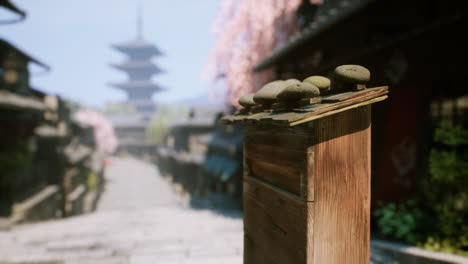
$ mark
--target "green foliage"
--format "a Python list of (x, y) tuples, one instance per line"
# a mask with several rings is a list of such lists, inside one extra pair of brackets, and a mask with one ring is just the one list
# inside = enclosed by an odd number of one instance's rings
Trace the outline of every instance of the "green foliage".
[(461, 125), (456, 126), (447, 121), (443, 121), (434, 133), (434, 142), (440, 146), (431, 150), (429, 171), (431, 176), (431, 180), (436, 184), (452, 184), (460, 180), (467, 179), (468, 173), (468, 153), (466, 146), (468, 143), (468, 130), (463, 129)]
[(180, 119), (187, 117), (189, 112), (188, 108), (184, 106), (178, 105), (159, 105), (156, 113), (153, 117), (151, 124), (147, 131), (147, 134), (149, 138), (158, 143), (162, 141), (165, 136), (170, 132), (171, 124)]
[(6, 145), (2, 144), (0, 152), (0, 171), (4, 172), (14, 170), (20, 168), (28, 167), (32, 162), (33, 155), (30, 149), (28, 142), (24, 140), (19, 140), (14, 142), (8, 142)]
[[(449, 122), (443, 121), (434, 133), (434, 141), (437, 145), (431, 151), (429, 166), (429, 179), (422, 190), (425, 195), (427, 201), (433, 205), (432, 209), (438, 217), (437, 228), (437, 232), (429, 236), (435, 241), (441, 245), (452, 245), (456, 248), (464, 245), (462, 241), (467, 241), (468, 227), (468, 154), (467, 148), (468, 140), (468, 130), (464, 129), (461, 125), (453, 125)], [(465, 242), (464, 247), (468, 247)], [(427, 243), (431, 245), (435, 243)]]
[(380, 204), (378, 209), (374, 211), (380, 233), (386, 238), (398, 240), (432, 250), (468, 255), (468, 153), (467, 149), (468, 139), (468, 131), (459, 125), (454, 125), (444, 120), (434, 132), (434, 145), (430, 152), (429, 163), (429, 174), (420, 182), (419, 189), (414, 193), (417, 199), (398, 204)]
[(89, 170), (89, 171), (86, 178), (86, 186), (88, 190), (95, 190), (97, 187), (99, 183), (99, 178), (97, 173), (93, 170)]
[(390, 203), (386, 205), (381, 204), (380, 208), (374, 211), (374, 215), (378, 219), (377, 223), (380, 228), (380, 230), (384, 236), (391, 237), (411, 244), (415, 244), (421, 239), (417, 232), (419, 224), (424, 220), (424, 212), (420, 209), (414, 206), (416, 201), (411, 200), (401, 204)]
[(436, 130), (434, 134), (434, 142), (441, 143), (450, 146), (455, 146), (464, 145), (468, 144), (468, 130), (464, 129), (461, 125), (454, 125), (450, 122), (444, 119)]
[(468, 251), (466, 250), (468, 247), (468, 236), (466, 232), (460, 236), (456, 241), (452, 239), (441, 239), (437, 237), (429, 236), (424, 243), (418, 243), (418, 246), (428, 250), (444, 252), (445, 253), (457, 254), (465, 256), (468, 256)]
[(135, 113), (135, 108), (130, 105), (126, 104), (112, 103), (108, 104), (107, 104), (105, 109), (104, 110), (105, 113), (108, 114), (118, 114)]
[(431, 175), (434, 182), (438, 182), (444, 184), (448, 184), (456, 182), (459, 178), (464, 176), (464, 172), (468, 171), (468, 163), (464, 163), (463, 160), (466, 160), (466, 153), (464, 158), (454, 150), (440, 150), (432, 149), (430, 156), (430, 164), (429, 171)]

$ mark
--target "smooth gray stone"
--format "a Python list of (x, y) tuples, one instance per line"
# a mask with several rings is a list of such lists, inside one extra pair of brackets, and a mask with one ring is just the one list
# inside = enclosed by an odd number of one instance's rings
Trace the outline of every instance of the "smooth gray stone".
[(286, 80), (285, 81), (286, 86), (294, 84), (298, 84), (302, 82), (297, 79), (288, 79)]
[(255, 94), (253, 98), (254, 102), (265, 106), (271, 106), (271, 104), (275, 103), (277, 95), (285, 88), (287, 84), (286, 81), (281, 80), (277, 80), (266, 84), (258, 91)]
[(327, 78), (322, 76), (311, 76), (303, 80), (303, 82), (305, 82), (310, 83), (314, 85), (322, 91), (323, 90), (329, 90), (330, 88), (331, 83), (330, 79)]
[(256, 105), (256, 104), (253, 98), (254, 97), (254, 93), (251, 93), (244, 95), (239, 98), (238, 103), (242, 106), (246, 108), (249, 108)]
[(277, 99), (280, 102), (294, 102), (302, 99), (306, 99), (316, 97), (320, 95), (320, 90), (314, 85), (310, 83), (306, 82), (302, 82), (302, 83), (293, 84), (288, 86), (284, 89), (278, 94)]
[(342, 66), (338, 66), (335, 70), (335, 77), (340, 81), (351, 84), (363, 84), (367, 83), (370, 79), (370, 71), (366, 68), (362, 66), (358, 65), (340, 65)]

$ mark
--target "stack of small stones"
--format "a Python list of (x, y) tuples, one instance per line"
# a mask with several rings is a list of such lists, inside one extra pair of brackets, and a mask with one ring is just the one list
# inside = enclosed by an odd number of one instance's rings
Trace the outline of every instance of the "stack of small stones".
[(322, 76), (311, 76), (303, 80), (302, 82), (296, 79), (278, 80), (265, 84), (260, 90), (255, 93), (247, 94), (239, 98), (239, 104), (245, 108), (239, 113), (243, 114), (267, 111), (272, 111), (272, 109), (288, 109), (303, 105), (316, 104), (321, 102), (322, 96), (334, 93), (340, 93), (352, 91), (358, 91), (366, 88), (365, 84), (370, 80), (370, 71), (364, 67), (357, 65), (343, 65), (337, 67), (334, 71), (331, 80)]

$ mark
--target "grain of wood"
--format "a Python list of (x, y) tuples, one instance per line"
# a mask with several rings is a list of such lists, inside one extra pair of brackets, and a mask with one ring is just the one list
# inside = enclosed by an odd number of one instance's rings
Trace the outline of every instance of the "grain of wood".
[(255, 249), (249, 249), (257, 251), (254, 255), (258, 254), (258, 251), (265, 255), (269, 255), (280, 263), (302, 263), (306, 260), (307, 248), (307, 204), (298, 199), (294, 199), (252, 179), (246, 178), (244, 188), (244, 225), (245, 233), (255, 245)]
[(316, 164), (315, 155), (315, 150), (314, 146), (312, 146), (308, 148), (307, 153), (307, 165), (304, 173), (301, 174), (301, 187), (300, 185), (301, 193), (301, 199), (305, 201), (309, 201), (310, 202), (315, 200), (315, 195), (314, 197), (315, 189), (314, 191), (315, 185), (314, 186), (315, 176), (315, 162)]
[[(276, 186), (299, 196), (301, 195), (301, 181), (302, 175), (306, 174), (306, 158), (305, 154), (308, 138), (304, 136), (290, 135), (291, 139), (283, 140), (289, 135), (276, 135), (272, 137), (263, 137), (254, 132), (253, 135), (247, 134), (248, 140), (244, 142), (245, 150), (245, 166), (247, 167), (248, 175), (262, 179)], [(296, 143), (292, 143), (295, 139), (299, 139), (300, 144)], [(277, 139), (278, 144), (274, 144), (275, 139)], [(285, 148), (285, 146), (291, 146), (291, 148)]]
[(386, 85), (381, 87), (369, 88), (362, 91), (344, 93), (325, 97), (322, 103), (295, 108), (293, 110), (285, 111), (280, 111), (264, 112), (242, 116), (242, 118), (236, 118), (236, 116), (225, 117), (223, 120), (228, 123), (233, 122), (238, 122), (246, 124), (273, 124), (277, 126), (296, 126), (317, 119), (322, 118), (328, 115), (334, 114), (348, 110), (352, 108), (381, 101), (387, 98), (388, 88)]
[(294, 126), (322, 118), (350, 110), (356, 108), (385, 100), (388, 96), (382, 96), (376, 98), (359, 103), (355, 104), (352, 104), (346, 107), (340, 108), (336, 110), (330, 111), (319, 115), (315, 115), (310, 117), (302, 116), (303, 119), (295, 122), (289, 121), (288, 121), (287, 125), (290, 126)]
[(263, 130), (257, 128), (249, 130), (246, 134), (244, 138), (244, 142), (248, 144), (257, 144), (273, 146), (294, 150), (299, 151), (305, 151), (306, 147), (309, 143), (309, 135), (305, 132), (301, 132), (304, 134), (298, 134), (302, 131), (298, 131), (294, 134), (293, 131), (288, 131), (281, 133), (272, 133), (272, 128)]
[(296, 151), (268, 145), (254, 144), (244, 143), (246, 151), (244, 155), (249, 158), (282, 166), (288, 167), (301, 168), (305, 165), (306, 159), (305, 155), (306, 151)]
[[(272, 113), (271, 115), (265, 115), (259, 119), (264, 122), (273, 123), (279, 125), (286, 125), (293, 126), (302, 123), (312, 120), (314, 120), (309, 118), (321, 118), (320, 115), (328, 113), (332, 111), (345, 111), (345, 108), (358, 103), (367, 104), (373, 103), (374, 98), (381, 97), (387, 93), (388, 87), (379, 87), (375, 88), (367, 89), (364, 91), (352, 92), (334, 95), (320, 104), (310, 105), (294, 109), (293, 111)], [(248, 116), (247, 120), (251, 118)]]
[(356, 264), (369, 263), (370, 257), (370, 152), (370, 106), (365, 106), (318, 120), (319, 129), (316, 138), (318, 143), (315, 147), (316, 154), (315, 173), (314, 243), (315, 247), (313, 263), (322, 263), (339, 264), (343, 263)]
[(287, 191), (291, 192), (299, 196), (301, 188), (301, 169), (287, 166), (283, 166), (271, 163), (261, 161), (257, 160), (247, 159), (247, 166), (251, 169), (249, 169), (251, 177), (256, 177), (264, 180)]
[[(320, 106), (320, 113), (273, 113), (265, 116), (245, 129), (244, 156), (244, 195), (245, 263), (297, 263), (364, 264), (370, 262), (370, 140), (371, 104), (385, 99), (386, 87), (371, 92), (351, 93), (330, 98), (340, 103)], [(268, 119), (284, 122), (280, 123), (262, 122)]]

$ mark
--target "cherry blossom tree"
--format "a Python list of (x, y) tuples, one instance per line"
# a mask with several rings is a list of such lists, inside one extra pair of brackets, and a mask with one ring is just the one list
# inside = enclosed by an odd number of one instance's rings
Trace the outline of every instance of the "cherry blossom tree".
[[(215, 46), (213, 50), (204, 73), (204, 77), (215, 81), (222, 80), (226, 86), (226, 104), (238, 107), (237, 100), (241, 95), (258, 90), (262, 85), (275, 78), (275, 69), (272, 67), (257, 73), (253, 73), (253, 67), (267, 57), (271, 55), (274, 50), (284, 45), (289, 38), (298, 32), (295, 13), (302, 0), (224, 0), (214, 23), (213, 31), (216, 38)], [(316, 0), (312, 2), (320, 2)]]
[(91, 126), (94, 128), (94, 136), (98, 150), (110, 154), (116, 151), (118, 145), (118, 141), (112, 123), (101, 113), (97, 111), (89, 109), (81, 109), (73, 114), (74, 119), (83, 124)]

